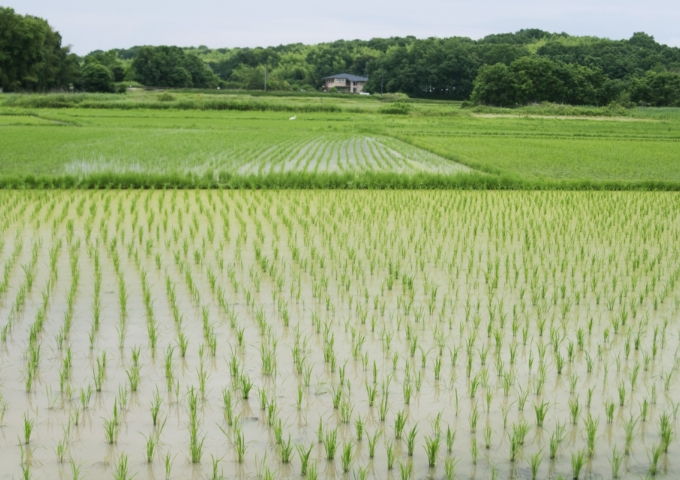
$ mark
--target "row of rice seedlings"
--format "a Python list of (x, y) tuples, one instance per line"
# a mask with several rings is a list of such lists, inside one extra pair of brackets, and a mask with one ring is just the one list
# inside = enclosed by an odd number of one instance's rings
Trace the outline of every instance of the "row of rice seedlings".
[(232, 172), (244, 174), (249, 173), (260, 175), (293, 172), (350, 172), (354, 173), (369, 172), (388, 172), (415, 173), (421, 171), (441, 172), (448, 173), (467, 169), (461, 166), (453, 164), (449, 161), (414, 147), (392, 139), (363, 137), (340, 135), (325, 135), (321, 137), (296, 136), (288, 138), (273, 146), (261, 149), (256, 153), (242, 149), (238, 152), (230, 152), (231, 164), (221, 163), (220, 167)]

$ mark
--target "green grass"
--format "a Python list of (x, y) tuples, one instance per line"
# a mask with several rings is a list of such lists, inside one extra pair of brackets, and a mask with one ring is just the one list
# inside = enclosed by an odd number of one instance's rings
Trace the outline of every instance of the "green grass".
[(645, 139), (585, 138), (526, 138), (475, 136), (445, 138), (418, 138), (413, 140), (414, 144), (431, 150), (483, 171), (518, 174), (524, 178), (537, 179), (577, 179), (635, 181), (650, 181), (662, 179), (675, 182), (680, 181), (680, 141), (672, 139), (649, 140)]
[[(5, 188), (27, 187), (80, 188), (108, 187), (344, 188), (680, 189), (680, 109), (624, 109), (621, 116), (605, 116), (604, 110), (590, 109), (585, 117), (566, 107), (529, 107), (518, 110), (461, 109), (457, 102), (413, 101), (408, 115), (384, 115), (386, 102), (374, 97), (308, 95), (296, 96), (195, 92), (173, 92), (174, 101), (160, 101), (158, 92), (138, 92), (125, 95), (84, 94), (80, 95), (8, 95), (0, 108), (0, 187)], [(457, 175), (468, 167), (473, 174)]]
[[(547, 102), (545, 103), (530, 105), (518, 108), (504, 108), (484, 106), (472, 106), (471, 111), (475, 113), (496, 114), (503, 114), (517, 116), (535, 115), (556, 116), (570, 116), (593, 117), (631, 116), (632, 110), (619, 106), (614, 105), (601, 107), (587, 106), (577, 106), (557, 104), (552, 104)], [(469, 108), (469, 103), (466, 103), (464, 107)]]

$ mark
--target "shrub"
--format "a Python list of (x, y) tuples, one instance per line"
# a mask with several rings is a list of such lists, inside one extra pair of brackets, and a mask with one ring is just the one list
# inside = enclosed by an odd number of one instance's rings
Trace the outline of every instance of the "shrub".
[(113, 76), (108, 68), (98, 63), (91, 63), (82, 68), (82, 89), (88, 92), (95, 92), (110, 93), (115, 91), (113, 79)]
[(167, 92), (161, 93), (163, 94), (158, 95), (158, 100), (162, 102), (167, 102), (174, 101), (176, 98), (171, 94)]
[(379, 111), (384, 114), (401, 115), (409, 115), (412, 109), (412, 105), (401, 101), (396, 102), (392, 103), (382, 106)]

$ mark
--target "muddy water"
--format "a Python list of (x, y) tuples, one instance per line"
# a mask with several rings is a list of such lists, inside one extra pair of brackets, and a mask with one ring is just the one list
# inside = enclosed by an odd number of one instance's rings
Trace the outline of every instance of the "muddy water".
[[(648, 475), (651, 452), (663, 443), (658, 431), (661, 417), (668, 414), (672, 431), (668, 452), (658, 455), (658, 476), (672, 478), (678, 474), (675, 414), (680, 397), (677, 374), (680, 261), (672, 247), (680, 234), (678, 195), (657, 194), (340, 192), (0, 192), (1, 264), (8, 286), (0, 292), (0, 328), (6, 328), (0, 348), (0, 391), (5, 411), (0, 430), (0, 478), (75, 478), (112, 478), (124, 455), (135, 478), (212, 478), (214, 461), (224, 478), (300, 477), (300, 460), (294, 448), (290, 463), (283, 463), (274, 427), (280, 425), (284, 442), (309, 447), (320, 478), (355, 478), (361, 468), (370, 478), (401, 478), (400, 465), (413, 467), (413, 478), (443, 478), (447, 460), (455, 462), (455, 478), (531, 478), (530, 457), (542, 454), (537, 478), (572, 478), (572, 453), (585, 452), (580, 478), (611, 478), (612, 448), (623, 454), (619, 474), (626, 479)], [(204, 438), (201, 460), (193, 464), (189, 450), (189, 390), (198, 394), (198, 438)], [(233, 414), (247, 444), (243, 463), (237, 462), (233, 427), (224, 420), (223, 391), (232, 392)], [(337, 428), (338, 450), (332, 462), (317, 437), (320, 422), (325, 435)], [(255, 386), (245, 400), (230, 367), (233, 358)], [(527, 436), (511, 461), (512, 428), (526, 422)], [(40, 347), (39, 365), (29, 389), (26, 382), (31, 345)], [(107, 442), (104, 426), (117, 408), (120, 428), (114, 443)], [(99, 262), (100, 327), (93, 331), (97, 258)], [(441, 445), (430, 469), (424, 444), (439, 435)], [(105, 351), (107, 362), (101, 392), (95, 391), (95, 370)], [(129, 376), (139, 348), (140, 382), (132, 393)], [(565, 434), (552, 460), (549, 443), (559, 423)], [(150, 406), (157, 394), (161, 397), (160, 428), (153, 425)], [(263, 372), (262, 349), (273, 352), (276, 372)], [(348, 474), (343, 472), (341, 453), (349, 441), (353, 455)], [(625, 455), (625, 422), (635, 419), (629, 454)], [(32, 342), (30, 331), (45, 304), (45, 321)], [(394, 438), (397, 413), (406, 417), (403, 439)], [(596, 426), (591, 456), (585, 425), (590, 417)], [(169, 346), (174, 380), (169, 388), (164, 360)], [(298, 373), (292, 356), (297, 347), (308, 375)], [(538, 426), (534, 406), (548, 405), (543, 426)], [(333, 406), (334, 393), (340, 391), (349, 416)], [(149, 463), (145, 452), (148, 437), (159, 441)], [(416, 427), (414, 454), (409, 457), (406, 436)], [(368, 435), (383, 432), (370, 459)], [(157, 346), (152, 350), (147, 325), (156, 324)], [(70, 350), (72, 368), (62, 381), (61, 371)], [(189, 340), (185, 356), (180, 356), (179, 332)], [(25, 419), (35, 424), (27, 445), (24, 432)], [(447, 452), (446, 430), (456, 432), (451, 452)], [(394, 447), (393, 469), (388, 469), (387, 443)], [(375, 406), (369, 406), (367, 387), (376, 389)], [(573, 425), (570, 402), (581, 407)], [(362, 419), (364, 436), (358, 441), (356, 421)], [(404, 400), (404, 386), (412, 385), (410, 403)], [(608, 402), (614, 402), (611, 423), (606, 413)], [(385, 421), (379, 418), (386, 390)], [(121, 284), (127, 294), (122, 314)], [(213, 334), (205, 335), (204, 316)], [(263, 407), (260, 388), (269, 400)], [(67, 451), (59, 458), (60, 443)]]

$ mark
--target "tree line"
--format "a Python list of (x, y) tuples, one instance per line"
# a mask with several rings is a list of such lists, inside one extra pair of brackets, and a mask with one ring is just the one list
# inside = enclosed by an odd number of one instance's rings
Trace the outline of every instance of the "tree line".
[(292, 44), (261, 48), (224, 48), (160, 46), (144, 46), (93, 52), (80, 58), (61, 45), (61, 37), (41, 18), (17, 15), (10, 8), (0, 8), (0, 31), (8, 33), (0, 37), (0, 86), (6, 91), (42, 91), (72, 88), (87, 91), (121, 91), (133, 82), (152, 87), (262, 90), (266, 73), (268, 90), (320, 91), (325, 76), (342, 73), (368, 76), (366, 90), (375, 94), (401, 92), (410, 96), (472, 101), (479, 104), (509, 107), (543, 101), (581, 105), (604, 105), (614, 102), (631, 105), (680, 106), (680, 49), (660, 44), (650, 35), (638, 33), (625, 40), (571, 36), (565, 33), (552, 33), (537, 29), (527, 29), (512, 33), (490, 35), (479, 40), (460, 37), (418, 39), (412, 36), (339, 41), (314, 45)]
[(136, 82), (150, 86), (184, 88), (216, 88), (220, 80), (205, 62), (196, 55), (174, 46), (144, 47), (133, 49), (134, 54), (126, 57), (117, 50), (95, 51), (83, 57), (71, 53), (69, 46), (62, 46), (61, 36), (45, 20), (33, 16), (16, 14), (12, 8), (0, 7), (0, 88), (5, 92), (22, 91), (40, 92), (58, 90), (73, 90), (95, 92), (125, 92), (125, 84)]

